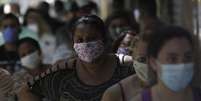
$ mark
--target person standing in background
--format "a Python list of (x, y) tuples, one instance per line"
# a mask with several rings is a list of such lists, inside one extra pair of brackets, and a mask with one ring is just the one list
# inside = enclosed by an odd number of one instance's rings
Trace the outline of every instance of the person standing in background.
[(8, 69), (8, 71), (12, 73), (16, 71), (16, 70), (20, 68), (15, 68), (16, 66), (17, 61), (19, 61), (19, 57), (17, 51), (17, 47), (18, 37), (21, 29), (20, 24), (18, 18), (14, 15), (10, 13), (8, 14), (3, 15), (2, 19), (1, 20), (1, 29), (3, 33), (4, 44), (1, 46), (0, 47), (0, 57), (1, 67)]
[(19, 93), (20, 90), (23, 85), (23, 83), (25, 83), (32, 79), (36, 76), (42, 74), (40, 73), (44, 73), (47, 69), (51, 67), (51, 65), (47, 65), (42, 63), (42, 55), (40, 47), (38, 42), (35, 40), (31, 38), (27, 37), (27, 38), (20, 39), (19, 42), (18, 47), (18, 51), (20, 58), (22, 69), (18, 72), (14, 73), (14, 75), (12, 76), (15, 82), (15, 92), (19, 97), (21, 93)]
[(106, 25), (108, 29), (109, 33), (108, 37), (109, 36), (110, 36), (112, 41), (114, 41), (120, 36), (121, 32), (128, 30), (133, 30), (137, 33), (139, 32), (139, 28), (137, 27), (139, 27), (135, 20), (129, 13), (122, 11), (117, 11), (115, 12), (114, 12), (110, 15), (108, 17), (105, 22)]
[(30, 37), (36, 39), (39, 43), (42, 51), (43, 57), (43, 63), (49, 64), (53, 64), (53, 55), (51, 54), (54, 54), (56, 50), (56, 40), (55, 35), (52, 31), (51, 29), (51, 25), (45, 21), (45, 17), (44, 19), (40, 14), (40, 11), (37, 9), (33, 8), (29, 8), (26, 13), (24, 17), (24, 26), (22, 32), (20, 36), (20, 38)]
[(43, 34), (49, 33), (51, 32), (50, 27), (40, 15), (39, 10), (35, 8), (28, 8), (24, 16), (23, 27), (22, 32), (20, 36), (20, 38), (29, 37), (33, 38), (37, 40), (41, 39), (40, 38), (41, 36), (42, 38)]

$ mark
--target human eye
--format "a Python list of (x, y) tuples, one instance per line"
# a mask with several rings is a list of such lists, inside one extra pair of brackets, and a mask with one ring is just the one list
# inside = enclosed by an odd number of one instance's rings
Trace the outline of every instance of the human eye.
[(167, 59), (168, 63), (173, 64), (179, 63), (178, 62), (178, 57), (176, 56), (168, 56)]

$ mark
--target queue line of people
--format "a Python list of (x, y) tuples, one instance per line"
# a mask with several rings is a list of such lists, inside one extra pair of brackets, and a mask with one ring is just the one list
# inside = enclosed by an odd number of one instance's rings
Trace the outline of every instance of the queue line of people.
[[(200, 69), (197, 64), (197, 45), (193, 34), (181, 27), (160, 22), (158, 18), (154, 23), (153, 16), (149, 19), (144, 19), (148, 16), (142, 18), (144, 25), (138, 24), (127, 12), (115, 12), (108, 17), (105, 21), (93, 13), (95, 5), (91, 2), (85, 5), (79, 3), (73, 2), (69, 11), (62, 11), (62, 2), (57, 1), (55, 6), (61, 19), (52, 18), (48, 13), (49, 7), (47, 3), (43, 2), (36, 8), (29, 8), (24, 16), (23, 24), (16, 15), (11, 13), (7, 14), (3, 14), (0, 18), (2, 37), (4, 42), (0, 49), (0, 100), (5, 101), (171, 101), (201, 101), (201, 85), (199, 81), (199, 77)], [(68, 18), (63, 19), (64, 16)]]

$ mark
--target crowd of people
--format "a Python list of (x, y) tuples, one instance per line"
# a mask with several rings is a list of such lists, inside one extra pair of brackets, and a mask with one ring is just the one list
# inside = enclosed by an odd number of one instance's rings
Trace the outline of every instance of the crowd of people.
[(198, 41), (193, 34), (186, 29), (179, 26), (164, 23), (158, 18), (156, 13), (141, 15), (139, 21), (136, 21), (134, 15), (122, 10), (112, 12), (107, 19), (102, 19), (98, 15), (98, 6), (92, 1), (81, 2), (77, 1), (72, 1), (67, 3), (62, 1), (56, 0), (54, 5), (55, 11), (55, 16), (51, 16), (50, 11), (50, 5), (46, 2), (41, 2), (36, 8), (32, 7), (28, 8), (24, 15), (20, 14), (19, 5), (15, 4), (10, 4), (14, 9), (9, 13), (0, 13), (0, 31), (2, 42), (0, 48), (0, 101), (201, 101), (201, 84), (200, 69), (198, 60), (199, 54)]

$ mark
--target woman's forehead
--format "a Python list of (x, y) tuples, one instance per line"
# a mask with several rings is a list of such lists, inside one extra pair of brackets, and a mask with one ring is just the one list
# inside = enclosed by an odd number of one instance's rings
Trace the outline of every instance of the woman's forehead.
[(164, 53), (174, 53), (183, 54), (188, 52), (188, 53), (192, 51), (193, 49), (191, 45), (187, 39), (183, 38), (175, 38), (173, 39), (172, 39), (166, 42), (163, 46), (162, 48), (161, 46), (161, 52)]
[(76, 26), (76, 30), (81, 30), (85, 31), (83, 30), (89, 31), (93, 30), (91, 31), (96, 30), (97, 32), (98, 29), (95, 24), (86, 24), (82, 23), (84, 24), (80, 24)]
[(22, 43), (19, 47), (19, 49), (23, 50), (26, 49), (34, 49), (35, 47), (35, 46), (27, 42)]
[(94, 34), (98, 33), (99, 35), (100, 31), (98, 29), (91, 25), (87, 24), (81, 24), (77, 26), (75, 32), (76, 35), (80, 35), (89, 34)]

